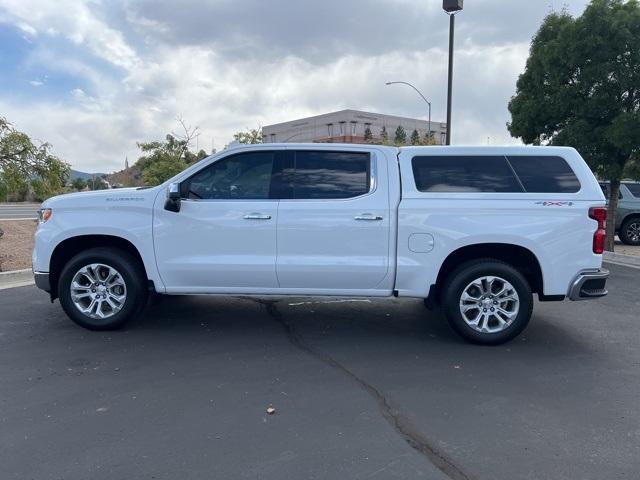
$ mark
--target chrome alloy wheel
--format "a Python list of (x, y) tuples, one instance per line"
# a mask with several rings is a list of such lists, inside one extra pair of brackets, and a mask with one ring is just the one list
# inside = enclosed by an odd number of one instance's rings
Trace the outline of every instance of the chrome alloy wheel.
[(127, 293), (125, 281), (120, 273), (114, 268), (104, 264), (94, 263), (80, 268), (71, 280), (70, 291), (72, 302), (81, 313), (93, 319), (106, 319), (118, 313), (124, 305)]
[(511, 283), (499, 277), (491, 276), (484, 276), (474, 280), (466, 286), (462, 293), (459, 304), (460, 312), (465, 322), (476, 331), (483, 333), (498, 333), (508, 328), (518, 315), (520, 302), (517, 292)]
[(640, 222), (634, 222), (630, 224), (629, 224), (627, 228), (627, 232), (626, 232), (628, 239), (632, 241), (632, 242), (636, 242), (640, 241)]

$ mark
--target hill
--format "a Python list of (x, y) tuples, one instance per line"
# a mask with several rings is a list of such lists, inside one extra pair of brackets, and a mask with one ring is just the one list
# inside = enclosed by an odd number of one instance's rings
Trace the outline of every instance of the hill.
[(103, 177), (108, 174), (102, 173), (90, 173), (79, 171), (72, 169), (71, 168), (70, 178), (69, 176), (69, 181), (73, 181), (77, 178), (79, 178), (85, 181), (94, 177)]

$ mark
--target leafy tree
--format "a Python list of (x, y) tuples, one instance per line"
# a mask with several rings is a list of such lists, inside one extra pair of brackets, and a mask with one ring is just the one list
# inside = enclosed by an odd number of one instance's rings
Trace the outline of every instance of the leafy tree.
[(367, 126), (364, 131), (364, 138), (365, 142), (372, 142), (373, 140), (373, 135), (371, 130), (369, 126)]
[(429, 133), (430, 132), (426, 132), (424, 136), (421, 144), (424, 145), (436, 145), (436, 141), (432, 131), (431, 135), (429, 135)]
[(87, 182), (81, 178), (80, 177), (76, 177), (71, 183), (71, 187), (75, 189), (76, 191), (80, 191), (84, 190), (87, 186)]
[(94, 176), (90, 177), (92, 178), (87, 179), (86, 184), (90, 191), (91, 190), (104, 190), (109, 188), (109, 184), (105, 181), (105, 179), (99, 176)]
[(421, 143), (420, 135), (419, 134), (417, 130), (418, 129), (414, 129), (410, 137), (410, 141), (411, 145), (420, 145)]
[(62, 192), (70, 171), (69, 165), (50, 153), (50, 145), (46, 143), (34, 144), (28, 135), (15, 129), (5, 118), (0, 117), (0, 199), (23, 200), (29, 196), (42, 200), (52, 195)]
[(387, 145), (389, 142), (388, 137), (388, 133), (386, 129), (386, 126), (383, 126), (380, 132), (380, 137), (383, 145)]
[(181, 118), (177, 118), (184, 131), (182, 134), (171, 133), (166, 135), (164, 142), (143, 142), (137, 144), (144, 154), (136, 162), (135, 166), (141, 170), (145, 185), (158, 185), (178, 174), (189, 165), (207, 156), (204, 150), (194, 153), (189, 150), (189, 145), (197, 135), (198, 127), (188, 127)]
[(167, 134), (165, 138), (165, 142), (160, 142), (156, 141), (137, 144), (144, 154), (140, 157), (136, 163), (142, 170), (145, 185), (156, 185), (160, 184), (184, 170), (187, 166), (184, 155), (187, 148), (186, 144), (175, 137), (171, 134)]
[(258, 144), (263, 143), (262, 128), (258, 127), (257, 129), (248, 129), (248, 127), (246, 131), (241, 131), (234, 134), (233, 138), (240, 143), (245, 144)]
[(508, 127), (512, 135), (529, 144), (569, 145), (577, 148), (598, 175), (611, 181), (607, 223), (607, 250), (613, 251), (615, 218), (620, 181), (627, 174), (637, 174), (640, 161), (640, 6), (637, 0), (592, 0), (580, 17), (574, 18), (565, 12), (548, 14), (532, 41), (530, 54), (525, 71), (518, 80), (516, 94), (509, 103), (512, 120)]
[(401, 145), (405, 145), (407, 140), (407, 136), (406, 132), (403, 127), (399, 125), (396, 130), (395, 133), (394, 140), (394, 144), (399, 146)]

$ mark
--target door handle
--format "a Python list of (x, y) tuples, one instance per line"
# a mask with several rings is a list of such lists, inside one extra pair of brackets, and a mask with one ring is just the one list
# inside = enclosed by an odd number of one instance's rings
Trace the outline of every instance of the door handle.
[(244, 219), (253, 220), (268, 220), (272, 218), (271, 215), (262, 214), (258, 213), (250, 213), (252, 214), (247, 214), (243, 217)]
[(379, 221), (383, 219), (383, 217), (381, 216), (377, 216), (370, 214), (360, 214), (362, 215), (354, 216), (355, 220), (372, 221)]

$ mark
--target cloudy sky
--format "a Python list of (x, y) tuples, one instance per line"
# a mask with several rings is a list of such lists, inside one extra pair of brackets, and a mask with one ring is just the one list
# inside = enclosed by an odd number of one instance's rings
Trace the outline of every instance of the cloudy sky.
[[(136, 142), (159, 139), (177, 127), (175, 119), (180, 115), (191, 125), (200, 127), (199, 147), (221, 149), (237, 130), (348, 108), (426, 118), (425, 106), (413, 91), (401, 86), (384, 86), (386, 80), (403, 80), (416, 84), (433, 103), (433, 120), (445, 121), (448, 20), (438, 0), (121, 0), (0, 0), (0, 114), (34, 137), (53, 144), (54, 152), (71, 163), (74, 168), (89, 171), (111, 171), (121, 169), (126, 155), (131, 160), (138, 158)], [(464, 11), (457, 16), (453, 127), (453, 144), (514, 144), (504, 125), (509, 118), (506, 106), (525, 63), (531, 38), (548, 11), (566, 8), (573, 14), (581, 14), (588, 0), (466, 0)]]

